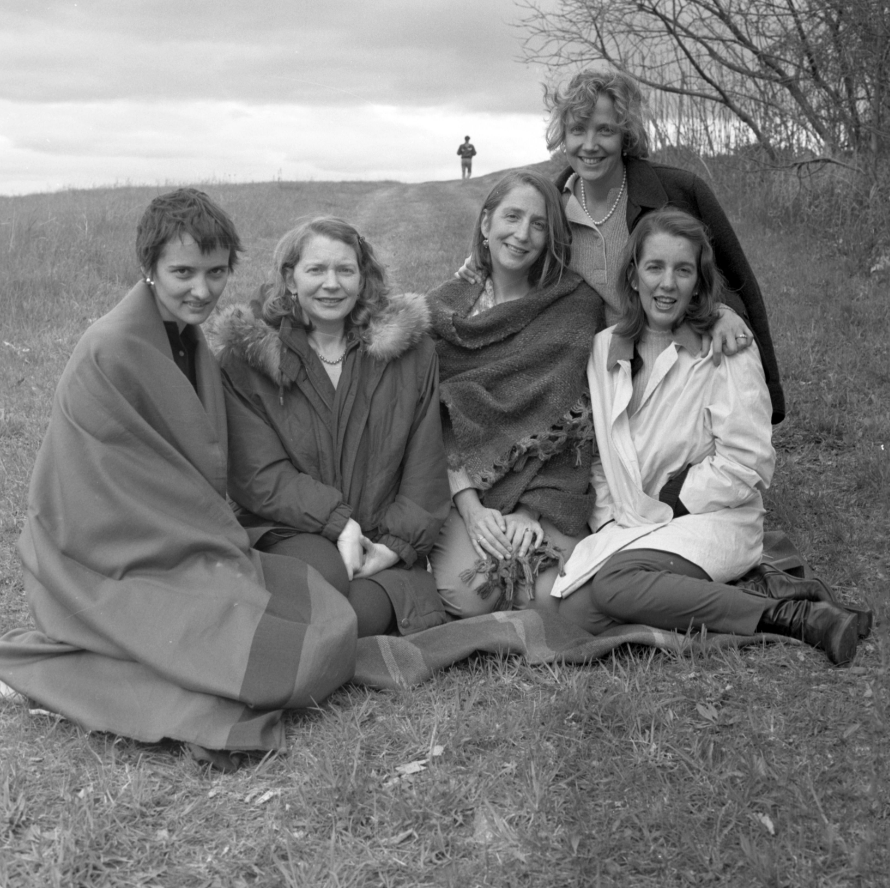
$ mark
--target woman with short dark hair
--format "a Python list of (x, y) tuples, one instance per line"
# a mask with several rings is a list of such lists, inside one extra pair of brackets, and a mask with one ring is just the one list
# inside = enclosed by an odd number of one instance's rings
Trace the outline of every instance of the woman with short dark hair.
[(199, 754), (225, 769), (233, 766), (229, 756), (214, 750), (273, 749), (284, 747), (283, 710), (314, 705), (351, 677), (354, 664), (355, 617), (340, 595), (306, 564), (256, 553), (226, 500), (227, 447), (225, 406), (219, 371), (199, 327), (216, 307), (242, 246), (230, 217), (203, 192), (185, 187), (152, 200), (139, 223), (135, 248), (143, 277), (114, 309), (91, 326), (77, 344), (56, 390), (51, 421), (32, 473), (27, 520), (19, 543), (27, 594), (37, 629), (11, 631), (0, 642), (0, 679), (44, 706), (92, 730), (109, 731), (150, 742), (172, 737), (205, 747)]

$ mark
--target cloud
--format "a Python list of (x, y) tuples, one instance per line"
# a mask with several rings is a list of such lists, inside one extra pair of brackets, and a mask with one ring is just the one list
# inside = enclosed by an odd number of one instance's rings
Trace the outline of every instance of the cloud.
[(0, 97), (18, 101), (72, 101), (130, 99), (219, 99), (258, 102), (288, 101), (303, 104), (391, 104), (423, 106), (447, 103), (457, 107), (531, 113), (539, 106), (542, 70), (519, 63), (521, 32), (514, 27), (523, 12), (510, 0), (261, 0), (244, 4), (222, 3), (217, 0), (152, 0), (145, 2), (86, 0), (82, 2), (29, 3), (20, 11), (5, 12), (0, 37)]
[(25, 0), (0, 6), (0, 114), (5, 122), (0, 143), (0, 193), (137, 182), (246, 181), (283, 178), (428, 180), (456, 175), (456, 144), (470, 132), (479, 151), (476, 166), (489, 171), (544, 159), (540, 71), (520, 63), (519, 32), (512, 26), (522, 13), (512, 0), (256, 0), (244, 4), (213, 0)]

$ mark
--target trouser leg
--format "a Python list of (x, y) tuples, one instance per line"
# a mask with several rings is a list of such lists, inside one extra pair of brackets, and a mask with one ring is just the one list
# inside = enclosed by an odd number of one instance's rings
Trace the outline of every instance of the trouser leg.
[(345, 596), (349, 593), (349, 580), (345, 565), (335, 544), (319, 534), (299, 533), (282, 539), (270, 532), (259, 540), (256, 547), (259, 551), (300, 559), (313, 567), (332, 585)]
[(769, 601), (732, 586), (712, 582), (705, 571), (695, 564), (674, 554), (657, 550), (638, 549), (618, 553), (607, 560), (591, 581), (560, 602), (558, 613), (596, 635), (615, 624), (640, 623), (667, 630), (687, 631), (706, 627), (712, 631), (748, 635), (754, 634), (761, 615), (769, 606)]
[(473, 568), (478, 558), (463, 520), (456, 508), (452, 507), (429, 556), (430, 563), (438, 591), (446, 610), (452, 615), (462, 618), (476, 616), (492, 612), (497, 604), (498, 596), (493, 593), (483, 600), (477, 591), (485, 583), (485, 576), (475, 573), (468, 581), (461, 578), (462, 573)]
[(381, 585), (367, 578), (349, 580), (345, 565), (335, 544), (318, 534), (301, 533), (282, 539), (276, 539), (274, 534), (268, 534), (259, 541), (257, 548), (265, 552), (300, 559), (313, 567), (332, 585), (349, 600), (358, 618), (358, 637), (387, 633), (392, 626), (394, 619), (394, 609), (387, 593)]
[(358, 637), (386, 634), (394, 628), (395, 616), (394, 609), (389, 596), (381, 585), (370, 578), (359, 578), (350, 581), (347, 597), (358, 618)]
[[(476, 616), (492, 612), (498, 603), (498, 595), (493, 593), (483, 600), (477, 590), (486, 582), (483, 574), (475, 574), (468, 580), (462, 580), (461, 574), (474, 566), (478, 558), (463, 520), (453, 506), (429, 557), (438, 590), (447, 612), (459, 617)], [(535, 583), (535, 602), (530, 602), (526, 594), (518, 594), (513, 607), (520, 609), (531, 606), (550, 609), (550, 591), (555, 583), (559, 568), (555, 565), (539, 573)], [(561, 549), (566, 561), (581, 538), (567, 535), (560, 531), (549, 521), (542, 519), (541, 524), (547, 541)]]

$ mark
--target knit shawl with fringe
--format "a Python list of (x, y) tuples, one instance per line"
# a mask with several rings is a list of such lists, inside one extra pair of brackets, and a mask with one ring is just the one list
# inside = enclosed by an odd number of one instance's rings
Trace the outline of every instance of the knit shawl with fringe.
[[(577, 532), (585, 523), (593, 502), (587, 492), (594, 437), (589, 407), (586, 369), (594, 335), (603, 327), (603, 301), (576, 273), (566, 272), (557, 284), (469, 317), (482, 288), (455, 279), (430, 293), (430, 305), (440, 364), (440, 392), (451, 468), (465, 468), (485, 505), (508, 514), (521, 502), (533, 507), (567, 533)], [(550, 462), (546, 483), (537, 477)]]

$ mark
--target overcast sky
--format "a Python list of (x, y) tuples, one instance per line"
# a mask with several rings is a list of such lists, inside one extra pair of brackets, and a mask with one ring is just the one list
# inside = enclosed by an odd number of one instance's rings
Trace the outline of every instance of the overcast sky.
[(470, 133), (478, 152), (473, 172), (483, 173), (546, 159), (541, 86), (545, 71), (521, 62), (521, 9), (509, 0), (79, 0), (0, 0), (0, 195), (115, 184), (171, 184), (196, 181), (267, 181), (273, 179), (393, 179), (413, 182), (458, 177), (457, 145)]

